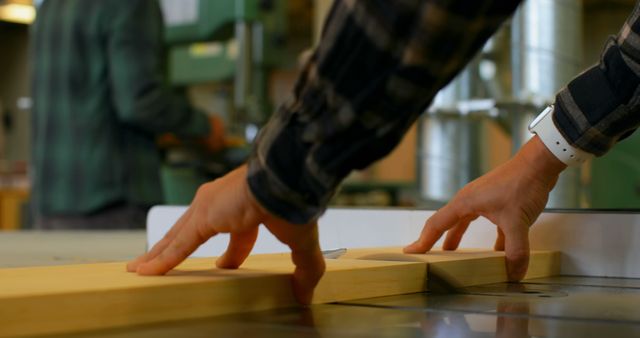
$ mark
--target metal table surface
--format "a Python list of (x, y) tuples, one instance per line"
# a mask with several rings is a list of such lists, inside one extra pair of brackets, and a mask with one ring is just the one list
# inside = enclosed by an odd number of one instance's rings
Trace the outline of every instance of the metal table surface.
[(0, 232), (0, 268), (91, 263), (125, 261), (132, 259), (145, 252), (146, 244), (146, 234), (144, 230), (120, 231), (88, 230), (84, 231), (22, 231)]

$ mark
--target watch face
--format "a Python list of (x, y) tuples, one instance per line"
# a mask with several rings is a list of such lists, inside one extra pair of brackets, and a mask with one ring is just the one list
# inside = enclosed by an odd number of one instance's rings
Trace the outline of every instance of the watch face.
[(549, 106), (542, 112), (529, 124), (528, 129), (531, 132), (533, 132), (533, 130), (538, 123), (553, 110), (553, 106)]

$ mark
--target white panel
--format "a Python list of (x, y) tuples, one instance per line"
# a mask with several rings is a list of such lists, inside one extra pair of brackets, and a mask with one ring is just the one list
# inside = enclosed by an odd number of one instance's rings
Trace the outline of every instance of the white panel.
[(165, 25), (170, 27), (175, 26), (186, 25), (195, 23), (198, 19), (199, 0), (161, 0), (160, 4), (164, 19)]
[[(548, 212), (542, 214), (532, 229), (530, 236), (532, 249), (558, 250), (562, 252), (562, 274), (579, 275), (640, 278), (640, 214), (618, 213), (554, 213)], [(412, 242), (417, 238), (426, 219), (433, 214), (433, 211), (392, 209), (330, 209), (319, 221), (320, 241), (323, 249), (370, 247), (383, 246), (401, 246)], [(186, 209), (185, 207), (160, 206), (152, 209), (149, 214), (147, 225), (149, 247), (161, 239), (173, 224)], [(483, 217), (471, 224), (462, 242), (460, 247), (473, 248), (492, 248), (496, 234), (496, 227)], [(253, 253), (287, 252), (287, 248), (276, 240), (270, 233), (262, 228)], [(192, 255), (197, 257), (218, 256), (224, 251), (228, 239), (228, 235), (218, 235), (203, 245)], [(435, 246), (441, 246), (442, 240)]]
[[(151, 248), (154, 244), (160, 241), (182, 214), (186, 211), (187, 207), (177, 206), (157, 206), (152, 208), (149, 212), (147, 220), (147, 249)], [(206, 242), (197, 249), (192, 255), (192, 257), (204, 257), (219, 256), (225, 251), (229, 238), (229, 234), (219, 234)], [(289, 249), (277, 240), (273, 235), (261, 227), (258, 239), (253, 251), (255, 253), (270, 253), (285, 252)]]

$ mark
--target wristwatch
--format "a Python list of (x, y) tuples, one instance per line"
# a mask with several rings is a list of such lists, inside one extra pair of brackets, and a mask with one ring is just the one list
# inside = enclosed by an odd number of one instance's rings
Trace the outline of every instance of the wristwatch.
[(561, 161), (569, 166), (582, 164), (593, 157), (595, 156), (569, 144), (553, 122), (553, 118), (554, 106), (552, 105), (543, 110), (528, 126), (528, 130), (532, 133), (538, 135), (540, 139), (551, 152)]

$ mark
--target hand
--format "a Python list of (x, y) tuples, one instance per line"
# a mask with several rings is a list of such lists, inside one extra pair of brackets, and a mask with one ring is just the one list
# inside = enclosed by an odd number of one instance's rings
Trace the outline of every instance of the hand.
[(325, 269), (325, 263), (320, 248), (316, 223), (300, 225), (290, 223), (271, 214), (260, 206), (251, 193), (246, 180), (247, 166), (243, 165), (225, 176), (201, 186), (189, 208), (166, 235), (147, 253), (130, 262), (127, 266), (127, 270), (142, 275), (163, 275), (183, 261), (204, 242), (219, 233), (231, 233), (230, 242), (226, 251), (215, 263), (220, 268), (234, 269), (239, 267), (249, 255), (257, 238), (259, 224), (263, 224), (282, 242), (290, 247), (295, 268), (293, 279), (294, 294), (300, 303), (307, 304), (311, 302), (313, 291)]
[(547, 202), (549, 193), (554, 186), (561, 171), (567, 166), (557, 159), (535, 135), (511, 160), (463, 187), (451, 201), (427, 220), (418, 240), (405, 248), (404, 253), (423, 253), (430, 250), (443, 234), (447, 230), (443, 250), (456, 250), (471, 221), (481, 216), (487, 218), (498, 227), (498, 234), (494, 250), (504, 250), (506, 254), (506, 266), (509, 280), (516, 281), (521, 280), (527, 272), (529, 257), (529, 243), (528, 234), (529, 228), (543, 210)]
[(166, 149), (174, 147), (181, 147), (187, 145), (196, 144), (210, 152), (214, 153), (223, 150), (229, 143), (225, 135), (224, 124), (222, 120), (215, 116), (208, 117), (208, 122), (210, 126), (209, 134), (205, 136), (195, 138), (180, 137), (173, 133), (166, 133), (158, 135), (156, 142), (161, 149)]
[(216, 152), (220, 151), (224, 149), (226, 145), (226, 139), (225, 134), (224, 125), (223, 121), (219, 118), (215, 116), (210, 116), (209, 118), (210, 130), (209, 134), (202, 140), (207, 149), (211, 152)]

